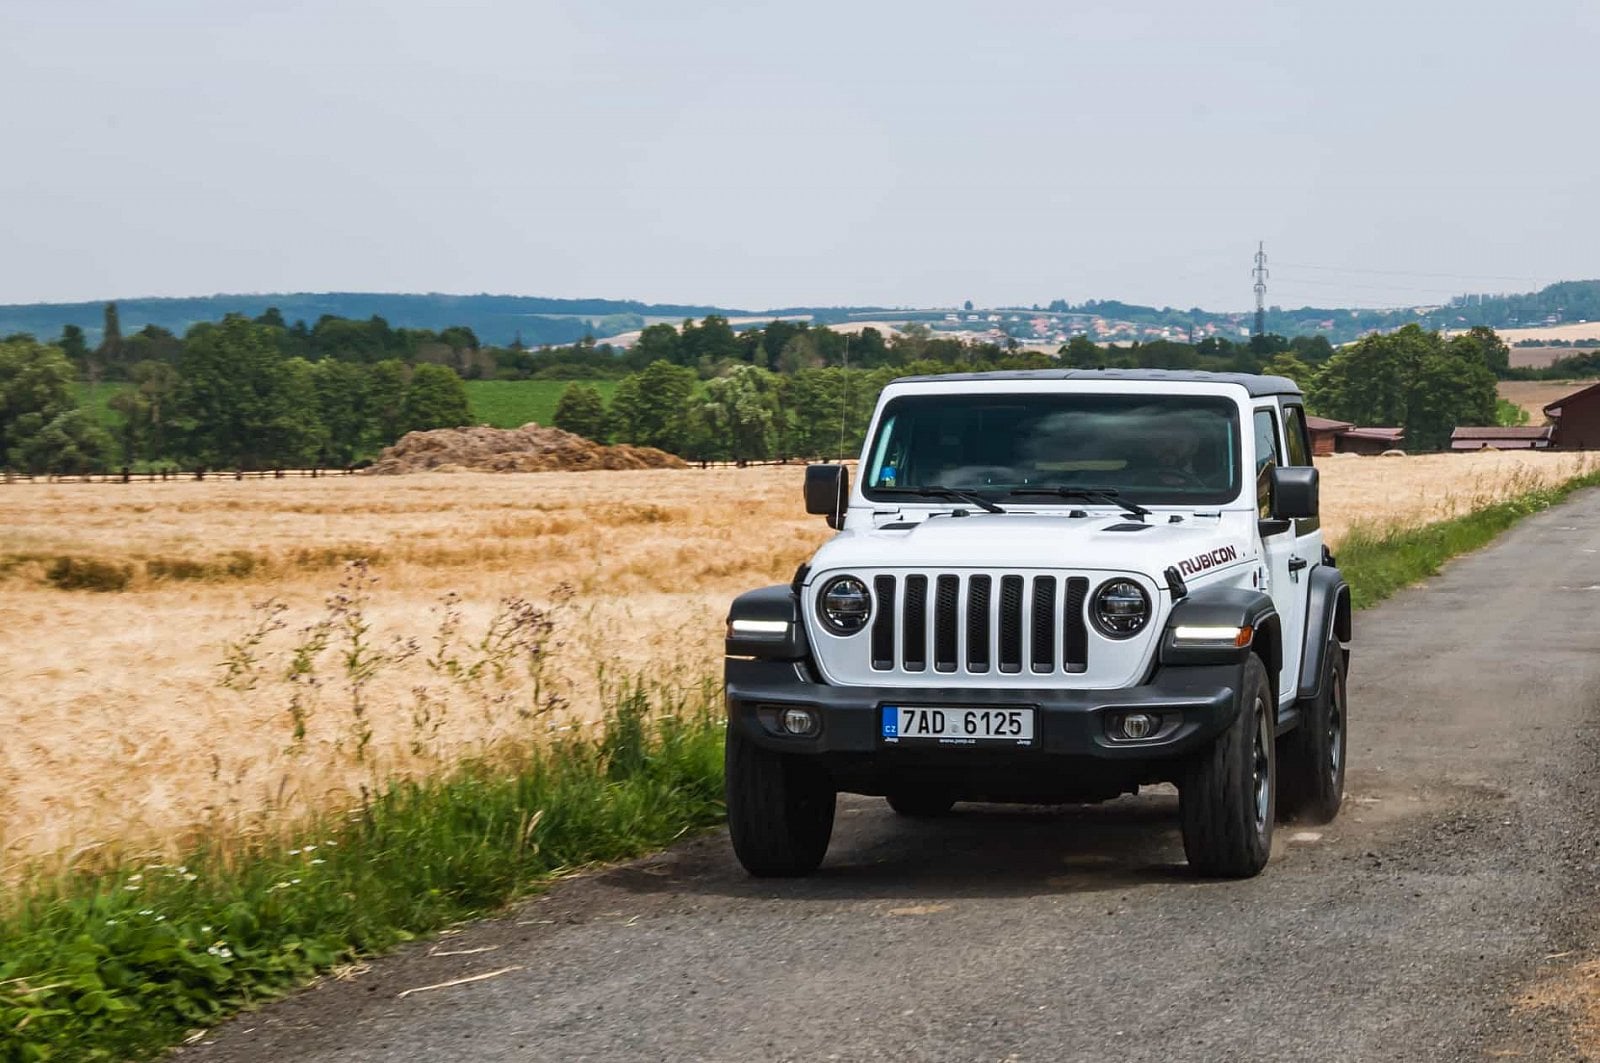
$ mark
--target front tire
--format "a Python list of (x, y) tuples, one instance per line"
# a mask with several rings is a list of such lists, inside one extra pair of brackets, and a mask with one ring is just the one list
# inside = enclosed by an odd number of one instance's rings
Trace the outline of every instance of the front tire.
[(1190, 867), (1199, 875), (1242, 879), (1258, 874), (1269, 860), (1275, 814), (1275, 708), (1267, 672), (1259, 657), (1251, 655), (1244, 665), (1237, 717), (1224, 733), (1189, 765), (1180, 787), (1180, 815), (1184, 848)]
[(725, 792), (731, 841), (737, 858), (749, 873), (758, 877), (794, 877), (809, 874), (820, 865), (828, 847), (835, 813), (836, 792), (827, 771), (808, 758), (774, 753), (759, 747), (741, 734), (730, 719), (725, 746)]
[(1307, 708), (1299, 726), (1285, 737), (1280, 762), (1281, 797), (1280, 808), (1284, 815), (1311, 824), (1325, 824), (1334, 819), (1340, 810), (1344, 788), (1347, 741), (1346, 669), (1344, 652), (1337, 640), (1330, 640), (1324, 660), (1321, 695)]

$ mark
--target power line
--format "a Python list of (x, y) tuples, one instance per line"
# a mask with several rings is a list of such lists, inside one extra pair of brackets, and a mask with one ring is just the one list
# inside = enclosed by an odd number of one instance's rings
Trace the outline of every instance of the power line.
[(1464, 294), (1455, 289), (1443, 289), (1397, 284), (1368, 284), (1351, 281), (1321, 281), (1304, 278), (1293, 277), (1285, 282), (1291, 287), (1306, 286), (1345, 289), (1360, 289), (1365, 290), (1418, 292), (1434, 294), (1457, 295)]
[(1542, 283), (1544, 278), (1524, 276), (1450, 273), (1438, 272), (1339, 267), (1280, 262), (1280, 266), (1287, 266), (1292, 268), (1326, 272), (1396, 276), (1432, 277), (1465, 280), (1506, 280), (1534, 284)]

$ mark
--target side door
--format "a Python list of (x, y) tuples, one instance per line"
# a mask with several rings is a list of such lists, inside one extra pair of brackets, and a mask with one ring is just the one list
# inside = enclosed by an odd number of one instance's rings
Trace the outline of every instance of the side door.
[(1267, 581), (1266, 590), (1279, 613), (1282, 662), (1278, 683), (1280, 708), (1290, 703), (1296, 696), (1305, 616), (1305, 565), (1299, 555), (1293, 522), (1272, 520), (1271, 515), (1270, 473), (1272, 469), (1285, 464), (1285, 451), (1278, 407), (1276, 402), (1255, 407), (1253, 417), (1255, 442), (1259, 529), (1262, 541)]
[[(1304, 619), (1310, 582), (1309, 578), (1310, 570), (1322, 563), (1324, 540), (1320, 525), (1320, 516), (1294, 521), (1295, 548), (1292, 561), (1297, 567), (1295, 572), (1300, 578), (1296, 588), (1302, 609), (1301, 640), (1305, 638)], [(1311, 467), (1313, 463), (1308, 426), (1303, 405), (1298, 399), (1285, 399), (1282, 407), (1287, 459), (1292, 466)]]

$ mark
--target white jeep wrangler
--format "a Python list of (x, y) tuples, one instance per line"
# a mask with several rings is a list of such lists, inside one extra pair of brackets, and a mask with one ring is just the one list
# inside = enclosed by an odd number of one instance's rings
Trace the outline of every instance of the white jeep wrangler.
[(1100, 801), (1158, 782), (1177, 784), (1184, 849), (1191, 867), (1205, 876), (1252, 876), (1267, 863), (1276, 816), (1326, 822), (1340, 809), (1345, 769), (1350, 592), (1321, 541), (1317, 482), (1300, 390), (1286, 378), (1205, 372), (1050, 370), (902, 378), (880, 395), (854, 487), (844, 465), (807, 468), (806, 506), (840, 530), (787, 585), (748, 592), (734, 602), (728, 619), (726, 793), (732, 844), (746, 870), (762, 876), (808, 874), (824, 859), (839, 791), (885, 796), (898, 813), (914, 816), (944, 815), (957, 800), (1040, 803)]

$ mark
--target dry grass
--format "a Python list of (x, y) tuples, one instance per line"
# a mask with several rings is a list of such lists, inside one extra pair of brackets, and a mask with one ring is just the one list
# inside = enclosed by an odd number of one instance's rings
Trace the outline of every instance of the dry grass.
[[(337, 802), (393, 772), (422, 772), (487, 747), (527, 722), (504, 693), (442, 690), (425, 663), (442, 596), (459, 594), (464, 633), (480, 632), (503, 597), (523, 596), (545, 604), (563, 583), (574, 592), (560, 623), (555, 686), (581, 717), (596, 714), (598, 672), (695, 679), (718, 666), (723, 611), (734, 593), (787, 579), (828, 532), (820, 519), (802, 513), (798, 467), (739, 470), (618, 472), (109, 485), (59, 484), (0, 487), (7, 520), (0, 541), (0, 712), (0, 865), (102, 845), (171, 847), (197, 828), (258, 832), (310, 808)], [(1398, 459), (1337, 457), (1324, 462), (1325, 529), (1335, 541), (1354, 523), (1420, 522), (1462, 512), (1536, 480), (1564, 478), (1580, 464), (1573, 455), (1486, 453)], [(385, 664), (366, 689), (367, 720), (356, 721), (337, 675), (315, 691), (303, 743), (292, 742), (291, 685), (281, 675), (289, 654), (355, 556), (372, 557), (371, 644), (385, 654), (409, 636), (424, 650)], [(254, 690), (222, 687), (224, 643), (244, 635), (268, 597), (286, 606), (286, 628), (267, 633), (256, 656), (269, 667)], [(49, 577), (61, 557), (126, 573), (125, 589), (114, 593), (60, 589)], [(373, 732), (362, 757), (352, 756), (358, 722)], [(416, 722), (419, 705), (433, 706), (426, 724)]]
[(1595, 380), (1579, 380), (1575, 381), (1502, 381), (1498, 384), (1497, 391), (1499, 397), (1520, 406), (1529, 412), (1531, 425), (1543, 425), (1548, 419), (1543, 411), (1543, 407), (1593, 384)]

